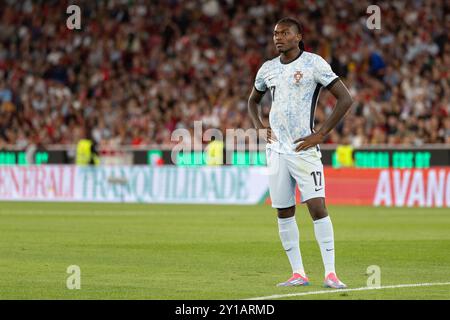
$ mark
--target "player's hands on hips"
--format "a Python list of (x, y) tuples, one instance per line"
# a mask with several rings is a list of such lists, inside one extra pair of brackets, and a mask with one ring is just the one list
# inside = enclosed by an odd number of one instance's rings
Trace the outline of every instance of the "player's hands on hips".
[(296, 153), (297, 152), (308, 149), (317, 145), (325, 141), (325, 135), (319, 132), (317, 132), (305, 137), (300, 138), (295, 140), (294, 143), (298, 143), (298, 144), (295, 149)]
[(264, 130), (263, 133), (266, 133), (262, 136), (269, 144), (276, 141), (277, 141), (277, 139), (275, 135), (270, 127), (265, 127), (258, 130)]

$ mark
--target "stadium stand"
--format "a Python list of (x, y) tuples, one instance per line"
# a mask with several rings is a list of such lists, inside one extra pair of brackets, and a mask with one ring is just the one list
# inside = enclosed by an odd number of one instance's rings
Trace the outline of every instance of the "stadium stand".
[[(273, 24), (282, 17), (291, 16), (303, 22), (306, 50), (322, 55), (348, 86), (355, 100), (355, 104), (346, 118), (328, 138), (327, 143), (349, 142), (356, 147), (375, 144), (384, 144), (417, 146), (434, 143), (450, 143), (450, 86), (449, 3), (444, 0), (391, 1), (381, 4), (382, 23), (381, 30), (369, 30), (366, 26), (366, 9), (371, 1), (263, 1), (178, 1), (77, 1), (82, 8), (82, 30), (69, 30), (66, 26), (68, 1), (3, 1), (0, 7), (0, 147), (24, 148), (32, 142), (47, 145), (75, 144), (83, 131), (88, 130), (101, 148), (110, 145), (140, 146), (150, 144), (171, 144), (171, 132), (177, 128), (193, 129), (194, 120), (202, 120), (204, 128), (251, 128), (251, 123), (247, 113), (247, 100), (257, 69), (265, 60), (277, 56), (272, 41)], [(323, 90), (316, 113), (316, 126), (320, 126), (331, 111), (335, 101), (329, 92)], [(271, 99), (265, 95), (263, 114), (267, 116)]]

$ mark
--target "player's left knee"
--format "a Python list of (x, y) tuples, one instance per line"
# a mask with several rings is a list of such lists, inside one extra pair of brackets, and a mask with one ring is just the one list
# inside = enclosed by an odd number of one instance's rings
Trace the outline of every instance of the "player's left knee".
[(317, 220), (324, 218), (328, 216), (326, 209), (319, 209), (317, 210), (312, 212), (310, 211), (312, 218), (314, 221)]
[(315, 199), (307, 202), (308, 208), (311, 216), (313, 220), (316, 220), (324, 218), (328, 216), (328, 214), (324, 201), (321, 199)]

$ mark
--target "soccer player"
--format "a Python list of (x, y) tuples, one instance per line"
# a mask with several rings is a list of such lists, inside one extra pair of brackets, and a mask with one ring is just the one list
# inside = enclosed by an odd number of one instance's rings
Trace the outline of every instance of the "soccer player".
[[(248, 101), (248, 110), (255, 127), (267, 131), (267, 159), (269, 171), (269, 186), (272, 205), (278, 212), (279, 235), (293, 271), (292, 277), (278, 286), (296, 286), (309, 284), (309, 279), (305, 273), (302, 261), (299, 242), (299, 232), (295, 217), (295, 187), (297, 182), (301, 193), (301, 202), (306, 203), (314, 224), (315, 236), (320, 248), (325, 270), (324, 286), (339, 289), (347, 286), (336, 277), (335, 266), (334, 239), (332, 222), (328, 214), (325, 202), (325, 182), (319, 146), (330, 132), (344, 116), (352, 104), (353, 100), (344, 84), (332, 70), (330, 66), (321, 56), (304, 51), (301, 24), (294, 19), (284, 18), (276, 24), (273, 34), (274, 43), (280, 55), (264, 63), (257, 73), (254, 85)], [(322, 87), (326, 87), (337, 98), (337, 103), (331, 114), (317, 132), (314, 131), (314, 115), (318, 97)], [(265, 127), (258, 115), (258, 105), (267, 90), (271, 92), (272, 102), (269, 117), (269, 127)]]

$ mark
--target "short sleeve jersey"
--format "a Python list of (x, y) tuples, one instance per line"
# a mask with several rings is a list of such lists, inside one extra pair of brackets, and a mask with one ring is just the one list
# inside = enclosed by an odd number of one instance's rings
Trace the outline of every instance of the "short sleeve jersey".
[[(270, 91), (272, 98), (272, 103), (269, 118), (270, 126), (278, 141), (267, 145), (267, 147), (278, 152), (288, 154), (296, 154), (294, 141), (299, 138), (309, 135), (314, 131), (314, 115), (320, 91), (322, 87), (331, 87), (339, 78), (332, 70), (329, 64), (320, 56), (313, 53), (302, 51), (298, 57), (289, 63), (285, 64), (280, 61), (280, 56), (265, 62), (260, 68), (257, 73), (254, 85), (256, 90), (263, 92)], [(309, 151), (307, 150), (300, 153)]]

